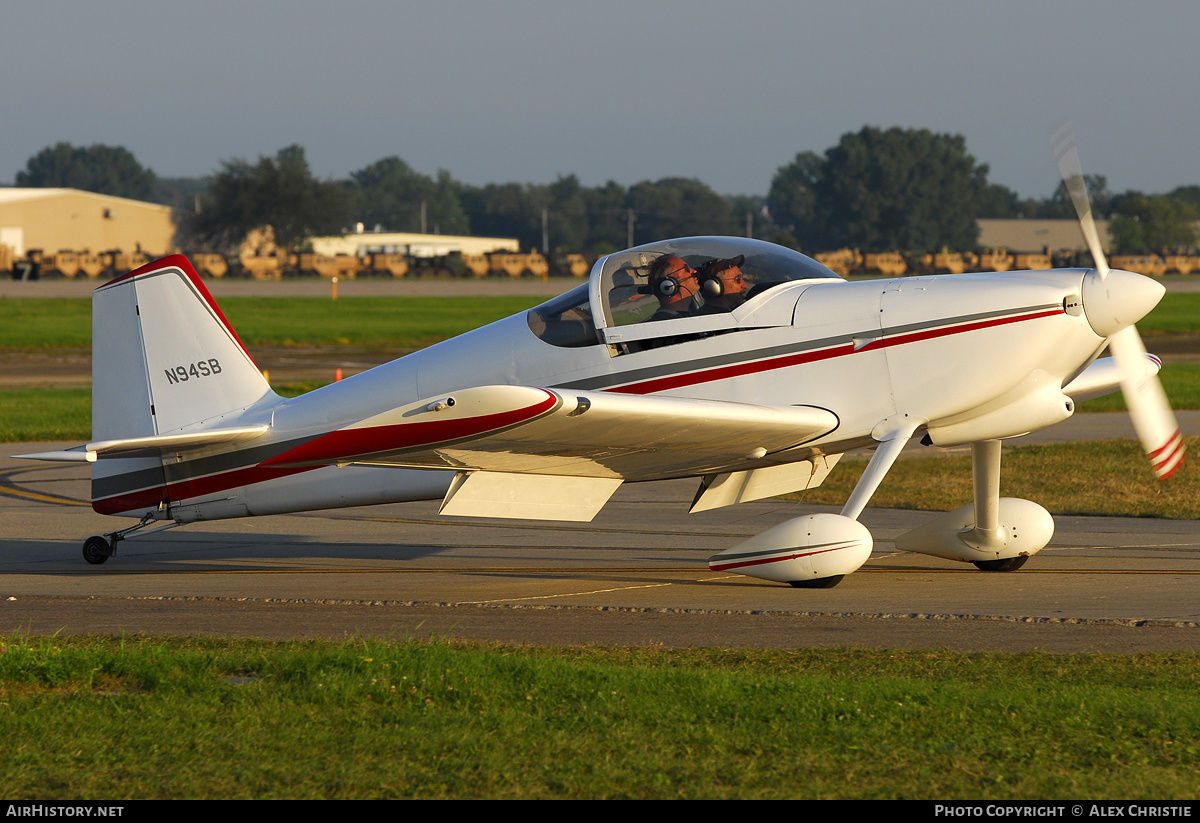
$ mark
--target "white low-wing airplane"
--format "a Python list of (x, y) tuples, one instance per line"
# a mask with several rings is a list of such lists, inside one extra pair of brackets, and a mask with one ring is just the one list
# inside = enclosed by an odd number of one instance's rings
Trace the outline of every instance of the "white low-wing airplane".
[[(1107, 268), (1098, 240), (1091, 241), (1096, 268), (847, 282), (802, 254), (759, 241), (733, 238), (688, 238), (644, 245), (597, 260), (588, 282), (533, 309), (290, 400), (275, 395), (185, 256), (168, 256), (98, 287), (93, 296), (93, 441), (76, 449), (24, 457), (91, 462), (93, 509), (138, 519), (136, 526), (86, 540), (83, 552), (89, 563), (103, 563), (129, 534), (206, 520), (411, 500), (442, 499), (442, 514), (589, 521), (622, 483), (692, 477), (698, 486), (692, 512), (818, 486), (846, 450), (876, 445), (873, 457), (841, 513), (799, 516), (710, 558), (710, 568), (806, 587), (828, 587), (860, 567), (871, 553), (872, 536), (857, 519), (904, 445), (914, 436), (940, 446), (972, 444), (975, 502), (896, 539), (898, 548), (972, 563), (986, 570), (1015, 570), (1050, 541), (1054, 523), (1044, 508), (1030, 501), (999, 497), (1000, 441), (1063, 421), (1079, 400), (1122, 389), (1154, 471), (1165, 480), (1183, 460), (1183, 443), (1157, 379), (1158, 362), (1145, 354), (1133, 325), (1160, 300), (1164, 288), (1144, 276)], [(1107, 344), (1114, 356), (1096, 359)]]

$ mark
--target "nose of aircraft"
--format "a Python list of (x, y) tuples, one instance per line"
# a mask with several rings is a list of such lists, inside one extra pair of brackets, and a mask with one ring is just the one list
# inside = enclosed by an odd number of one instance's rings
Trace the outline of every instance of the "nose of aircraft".
[(1138, 321), (1156, 306), (1165, 292), (1165, 287), (1156, 281), (1142, 275), (1128, 271), (1112, 269), (1103, 280), (1094, 269), (1085, 276), (1082, 288), (1082, 297), (1084, 313), (1092, 327), (1099, 336), (1107, 338), (1116, 332)]

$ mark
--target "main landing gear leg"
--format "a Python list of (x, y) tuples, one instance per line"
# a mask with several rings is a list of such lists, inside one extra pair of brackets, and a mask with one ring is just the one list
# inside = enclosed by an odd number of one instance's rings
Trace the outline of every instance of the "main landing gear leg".
[[(147, 512), (137, 525), (102, 536), (91, 536), (84, 542), (82, 551), (85, 560), (90, 564), (96, 565), (103, 564), (108, 558), (117, 554), (117, 544), (131, 534), (145, 528), (155, 521), (153, 514)], [(151, 532), (160, 531), (179, 525), (173, 521), (169, 521), (151, 530)]]
[(1053, 520), (1045, 509), (1032, 501), (999, 497), (1000, 482), (1001, 445), (999, 440), (987, 440), (972, 443), (974, 501), (895, 538), (896, 549), (971, 563), (986, 572), (1010, 572), (1021, 568), (1031, 556), (1048, 544), (1053, 535)]
[[(972, 460), (975, 524), (973, 531), (963, 536), (968, 542), (973, 540), (982, 545), (1006, 542), (1008, 537), (1000, 522), (1000, 479), (1001, 445), (1000, 440), (988, 440), (971, 443)], [(973, 560), (973, 565), (984, 571), (1001, 572), (1014, 571), (1022, 567), (1029, 558), (1028, 554), (993, 560)]]

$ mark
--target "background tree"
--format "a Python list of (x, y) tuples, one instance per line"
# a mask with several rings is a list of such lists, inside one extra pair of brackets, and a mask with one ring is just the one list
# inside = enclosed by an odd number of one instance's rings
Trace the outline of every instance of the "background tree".
[(153, 172), (142, 167), (131, 152), (124, 148), (97, 144), (90, 147), (75, 147), (64, 141), (43, 150), (29, 159), (25, 170), (16, 174), (17, 187), (56, 187), (69, 188), (141, 200), (150, 200), (155, 194), (156, 178)]
[[(392, 156), (380, 160), (352, 174), (348, 189), (358, 221), (363, 222), (369, 231), (379, 225), (386, 231), (419, 232), (423, 229), (431, 233), (468, 234), (470, 230), (468, 219), (462, 208), (458, 194), (459, 185), (443, 170), (439, 171), (437, 180), (416, 172), (398, 157)], [(421, 217), (424, 206), (424, 225)]]
[(1177, 188), (1170, 192), (1168, 196), (1174, 199), (1190, 205), (1200, 213), (1200, 185), (1184, 185)]
[(738, 228), (738, 235), (767, 240), (772, 240), (777, 236), (779, 229), (774, 220), (774, 216), (764, 196), (756, 195), (724, 195), (730, 206), (732, 217)]
[(779, 168), (773, 178), (766, 200), (771, 216), (781, 232), (776, 242), (795, 247), (814, 248), (821, 233), (816, 221), (816, 187), (824, 172), (825, 158), (813, 152), (807, 151), (797, 154), (792, 162)]
[(1118, 207), (1109, 225), (1109, 230), (1115, 250), (1122, 253), (1155, 252), (1177, 252), (1189, 250), (1197, 245), (1196, 221), (1200, 216), (1200, 212), (1188, 202), (1165, 195), (1149, 196), (1138, 193), (1130, 193), (1120, 197)]
[(213, 248), (225, 249), (236, 247), (250, 230), (267, 225), (273, 226), (276, 242), (287, 249), (299, 249), (310, 236), (341, 234), (350, 223), (351, 205), (344, 184), (330, 181), (318, 181), (311, 173), (302, 146), (292, 145), (279, 151), (274, 158), (262, 157), (253, 165), (241, 159), (222, 162), (223, 168), (210, 181), (207, 194), (201, 197), (200, 208), (188, 221), (193, 237)]
[(198, 200), (207, 192), (208, 182), (204, 177), (179, 177), (171, 178), (157, 177), (153, 201), (170, 207), (178, 212), (186, 213), (195, 212), (198, 207)]
[(460, 196), (463, 207), (473, 231), (479, 236), (498, 237), (515, 237), (524, 249), (541, 248), (541, 209), (546, 204), (547, 196), (542, 187), (512, 182), (503, 184), (489, 184), (483, 187), (463, 186)]
[[(1065, 182), (1060, 182), (1052, 196), (1046, 201), (1036, 201), (1031, 213), (1025, 216), (1045, 219), (1076, 219), (1077, 216), (1068, 191)], [(1113, 196), (1107, 185), (1107, 180), (1104, 175), (1084, 174), (1084, 181), (1093, 214), (1098, 220), (1108, 217), (1114, 208)]]
[(975, 218), (986, 187), (987, 166), (978, 164), (967, 151), (962, 135), (935, 134), (927, 130), (880, 129), (866, 126), (859, 133), (843, 135), (837, 146), (828, 150), (822, 175), (816, 182), (816, 220), (824, 249), (848, 246), (874, 251), (893, 249), (932, 251), (944, 246), (960, 250), (973, 248), (979, 235)]
[(738, 235), (738, 228), (729, 201), (698, 180), (681, 178), (664, 178), (655, 182), (643, 181), (630, 188), (626, 204), (636, 214), (635, 244), (670, 238), (697, 235)]
[(1022, 213), (1022, 206), (1020, 198), (1016, 192), (1003, 185), (993, 183), (986, 186), (982, 192), (976, 218), (997, 218), (1010, 219), (1020, 217)]
[(585, 189), (583, 193), (587, 211), (588, 231), (587, 241), (584, 247), (590, 254), (597, 256), (610, 253), (626, 247), (628, 228), (628, 208), (626, 204), (628, 188), (610, 179), (604, 186)]
[(551, 248), (563, 250), (577, 251), (586, 247), (590, 230), (586, 190), (580, 183), (576, 175), (572, 174), (567, 176), (559, 175), (555, 182), (545, 187), (545, 205), (547, 216), (548, 240)]

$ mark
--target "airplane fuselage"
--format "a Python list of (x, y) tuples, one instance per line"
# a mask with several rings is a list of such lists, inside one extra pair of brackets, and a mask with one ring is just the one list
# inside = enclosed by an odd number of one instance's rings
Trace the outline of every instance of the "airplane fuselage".
[[(538, 386), (565, 393), (577, 390), (694, 398), (774, 406), (813, 406), (834, 412), (837, 428), (783, 457), (766, 457), (762, 465), (817, 454), (835, 454), (869, 443), (880, 422), (902, 416), (922, 420), (934, 443), (947, 444), (1013, 436), (1063, 420), (1073, 409), (1060, 388), (1093, 359), (1103, 344), (1078, 308), (1083, 270), (1060, 270), (846, 282), (840, 280), (787, 282), (755, 297), (747, 323), (706, 335), (677, 335), (666, 345), (634, 351), (603, 343), (565, 349), (536, 337), (525, 314), (513, 316), (291, 400), (268, 396), (241, 416), (241, 424), (267, 424), (271, 431), (250, 450), (214, 449), (165, 468), (168, 507), (157, 506), (158, 515), (184, 521), (442, 497), (454, 472), (350, 465), (276, 469), (260, 467), (261, 462), (301, 443), (404, 404), (481, 385)], [(99, 486), (98, 511), (141, 515), (157, 492), (105, 500), (115, 481)]]

